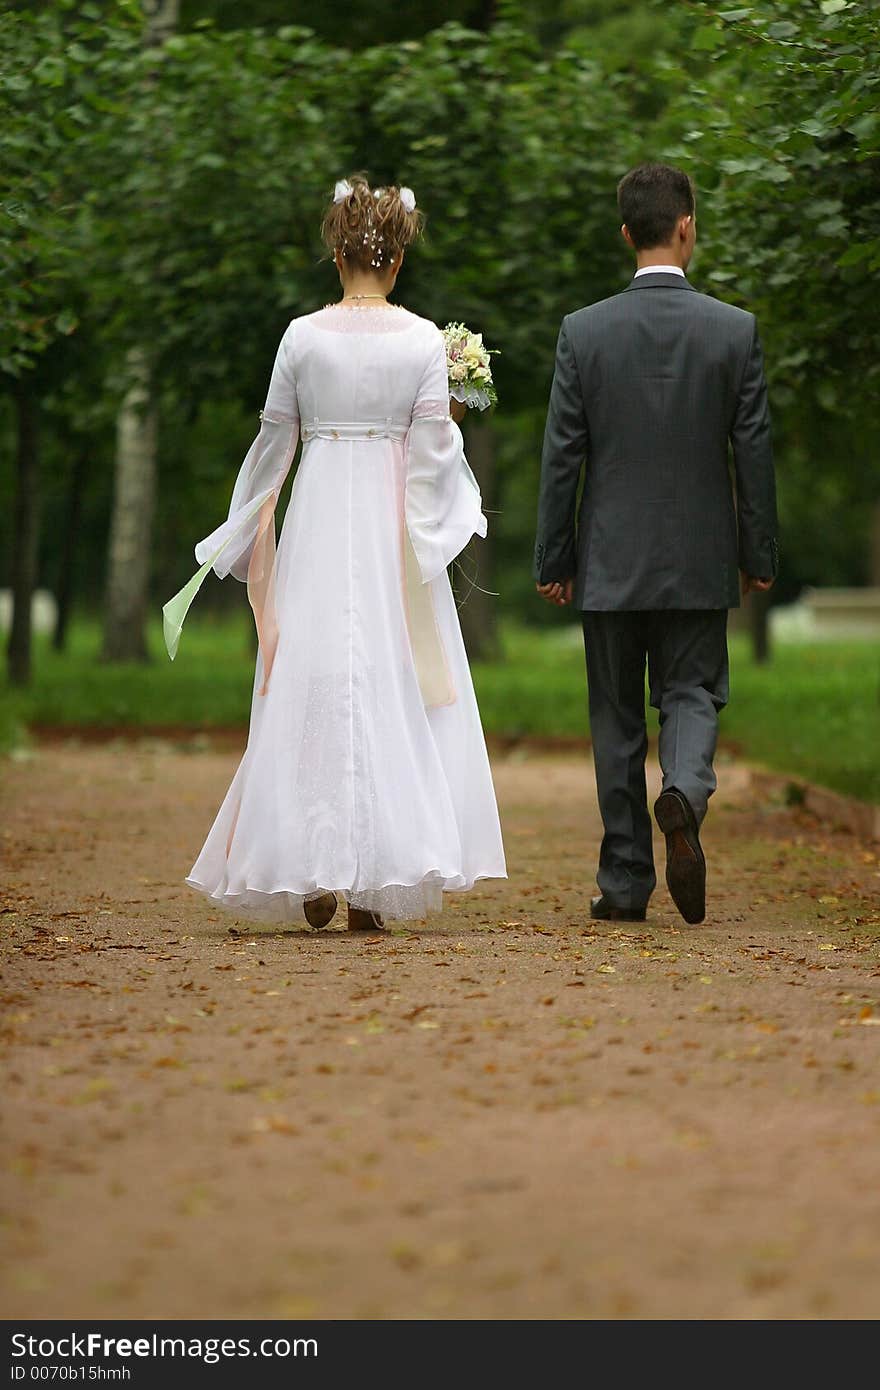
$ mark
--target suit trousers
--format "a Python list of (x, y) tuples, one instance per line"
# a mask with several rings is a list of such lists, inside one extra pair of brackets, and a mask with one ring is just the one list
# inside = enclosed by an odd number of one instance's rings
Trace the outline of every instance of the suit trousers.
[(713, 760), (717, 742), (718, 714), (728, 700), (727, 608), (705, 610), (583, 611), (583, 618), (592, 741), (600, 810), (604, 829), (597, 880), (600, 890), (616, 907), (643, 909), (656, 885), (652, 843), (652, 821), (648, 810), (645, 771), (647, 748), (645, 672), (647, 662), (651, 706), (659, 711), (659, 754), (664, 790), (674, 787), (687, 797), (700, 825), (716, 783)]

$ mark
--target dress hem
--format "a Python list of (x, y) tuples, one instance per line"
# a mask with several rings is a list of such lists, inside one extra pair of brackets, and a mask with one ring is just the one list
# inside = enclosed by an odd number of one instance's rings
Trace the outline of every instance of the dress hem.
[[(268, 890), (250, 887), (234, 894), (218, 893), (190, 874), (183, 881), (190, 887), (206, 896), (212, 903), (235, 915), (257, 921), (270, 921), (276, 924), (304, 919), (301, 906), (305, 900), (320, 892), (335, 892), (344, 902), (396, 891), (405, 893), (423, 888), (426, 897), (441, 898), (440, 905), (433, 907), (425, 902), (423, 912), (413, 915), (396, 915), (393, 910), (387, 910), (382, 914), (394, 920), (419, 920), (431, 911), (442, 911), (442, 895), (446, 892), (468, 892), (479, 882), (493, 880), (506, 880), (509, 875), (505, 872), (483, 872), (466, 879), (462, 875), (439, 879), (429, 875), (410, 883), (389, 882), (378, 887), (330, 887), (318, 884), (306, 888), (278, 887)], [(243, 904), (252, 895), (258, 895), (263, 899), (262, 908)], [(283, 907), (292, 907), (295, 903), (298, 909), (298, 916), (283, 912)], [(273, 903), (282, 912), (272, 911)], [(279, 903), (277, 899), (286, 899), (286, 903)]]

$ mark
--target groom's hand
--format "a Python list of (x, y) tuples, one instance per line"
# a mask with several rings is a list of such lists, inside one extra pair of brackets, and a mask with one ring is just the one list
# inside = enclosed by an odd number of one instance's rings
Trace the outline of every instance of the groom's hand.
[(460, 424), (467, 414), (468, 407), (464, 402), (460, 402), (456, 399), (451, 397), (449, 405), (451, 415), (454, 421)]
[(748, 575), (742, 571), (740, 572), (742, 597), (746, 597), (751, 591), (765, 592), (769, 591), (772, 587), (774, 583), (774, 578), (760, 578)]
[(573, 579), (569, 578), (563, 582), (557, 582), (536, 585), (537, 591), (546, 601), (558, 606), (565, 606), (571, 604), (573, 591)]

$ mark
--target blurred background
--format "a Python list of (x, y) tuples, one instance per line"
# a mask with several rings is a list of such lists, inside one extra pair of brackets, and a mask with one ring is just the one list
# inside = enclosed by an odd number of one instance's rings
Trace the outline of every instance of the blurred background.
[(162, 646), (160, 607), (194, 571), (193, 543), (224, 519), (234, 478), (256, 429), (278, 341), (288, 321), (338, 296), (335, 272), (319, 246), (320, 217), (336, 178), (355, 170), (411, 185), (428, 217), (425, 242), (406, 259), (396, 298), (439, 323), (463, 319), (494, 348), (499, 408), (467, 423), (468, 449), (491, 519), (490, 540), (467, 551), (455, 579), (487, 732), (496, 739), (582, 740), (588, 731), (579, 622), (537, 600), (530, 570), (540, 448), (558, 325), (564, 313), (624, 288), (633, 266), (619, 235), (614, 186), (625, 169), (648, 157), (682, 164), (697, 181), (699, 244), (689, 277), (698, 288), (756, 312), (771, 382), (781, 521), (781, 574), (771, 596), (732, 614), (732, 700), (721, 729), (730, 750), (867, 800), (880, 801), (880, 465), (878, 459), (880, 204), (880, 9), (868, 0), (766, 0), (732, 9), (692, 0), (537, 0), (533, 3), (401, 0), (327, 6), (315, 0), (120, 0), (6, 4), (0, 20), (0, 626), (6, 662), (0, 690), (0, 747), (14, 755), (47, 730), (83, 737), (135, 730), (186, 737), (247, 726), (255, 641), (243, 586), (210, 578), (192, 612), (173, 668)]

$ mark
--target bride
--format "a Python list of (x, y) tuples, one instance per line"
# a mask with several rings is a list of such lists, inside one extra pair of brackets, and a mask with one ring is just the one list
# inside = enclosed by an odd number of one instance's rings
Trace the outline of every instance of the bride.
[[(461, 432), (451, 415), (444, 337), (433, 323), (388, 302), (407, 248), (420, 232), (421, 216), (410, 189), (370, 186), (361, 176), (338, 182), (322, 232), (338, 270), (343, 293), (337, 302), (290, 322), (278, 348), (259, 431), (238, 473), (227, 520), (195, 548), (203, 569), (165, 609), (166, 641), (173, 657), (186, 611), (208, 569), (246, 581), (259, 639), (247, 748), (186, 883), (244, 917), (327, 926), (344, 898), (350, 928), (377, 929), (388, 919), (412, 919), (441, 908), (443, 891), (467, 891), (478, 879), (506, 877), (502, 839), (488, 759), (447, 567), (474, 534), (487, 534), (478, 486), (465, 460)], [(274, 509), (300, 438), (302, 451), (276, 555)]]

